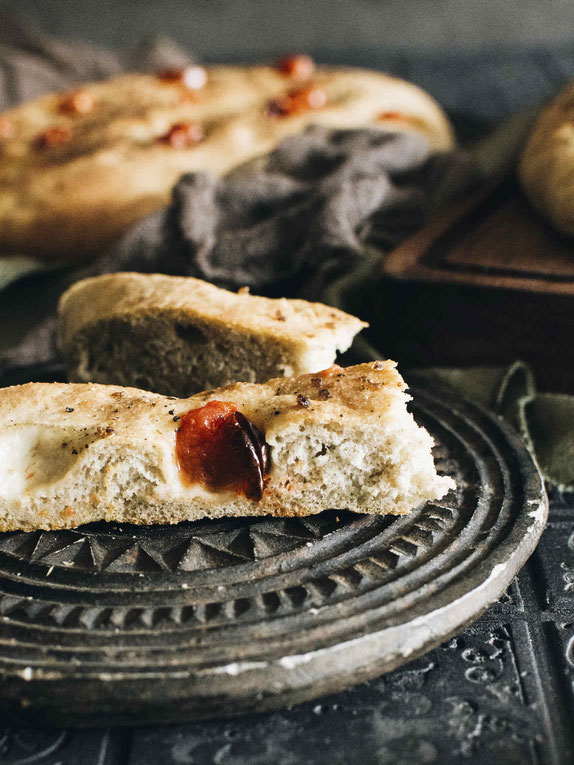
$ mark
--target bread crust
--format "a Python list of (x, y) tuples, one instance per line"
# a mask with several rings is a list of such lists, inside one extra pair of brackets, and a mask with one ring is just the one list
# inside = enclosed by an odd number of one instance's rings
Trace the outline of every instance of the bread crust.
[[(0, 530), (72, 527), (99, 519), (141, 523), (169, 523), (223, 515), (308, 515), (331, 507), (334, 499), (359, 512), (407, 512), (416, 503), (443, 495), (452, 485), (450, 479), (437, 477), (430, 452), (431, 439), (405, 410), (405, 385), (393, 362), (375, 362), (342, 369), (336, 366), (324, 374), (272, 380), (264, 384), (239, 383), (182, 400), (130, 388), (97, 385), (32, 383), (0, 390)], [(232, 402), (264, 435), (271, 448), (271, 469), (262, 498), (258, 503), (229, 491), (213, 492), (186, 486), (177, 463), (175, 448), (180, 417), (212, 400)], [(348, 471), (347, 481), (335, 495), (314, 462), (328, 466), (330, 459), (337, 471)], [(390, 447), (404, 450), (393, 469), (393, 484), (382, 494), (380, 474), (393, 455)], [(362, 448), (369, 465), (348, 464)], [(343, 463), (335, 463), (335, 453), (343, 443)], [(355, 473), (369, 483), (369, 493), (355, 479)], [(307, 444), (315, 462), (309, 461), (302, 450)], [(315, 440), (328, 445), (316, 454)], [(369, 438), (373, 439), (373, 447), (364, 447)]]
[[(61, 109), (63, 94), (51, 94), (4, 113), (3, 119), (10, 127), (10, 135), (0, 140), (0, 252), (26, 252), (42, 258), (81, 259), (106, 247), (138, 220), (168, 203), (171, 189), (182, 173), (208, 169), (220, 174), (275, 147), (281, 139), (315, 123), (335, 128), (369, 127), (423, 133), (434, 149), (445, 150), (453, 145), (453, 134), (448, 120), (437, 103), (418, 86), (381, 73), (358, 69), (317, 68), (311, 82), (326, 94), (326, 106), (282, 118), (268, 115), (268, 104), (302, 85), (269, 66), (220, 66), (208, 68), (207, 84), (199, 91), (189, 92), (182, 83), (164, 81), (155, 76), (131, 74), (84, 86), (95, 106), (85, 113), (67, 113)], [(162, 139), (175, 124), (200, 123), (205, 138), (189, 148), (177, 148)], [(47, 148), (38, 144), (43, 132), (54, 127), (70, 131), (69, 139)]]
[(519, 164), (519, 175), (522, 186), (534, 207), (558, 230), (570, 236), (574, 236), (574, 125), (572, 118), (574, 111), (574, 83), (567, 86), (539, 115), (521, 156)]

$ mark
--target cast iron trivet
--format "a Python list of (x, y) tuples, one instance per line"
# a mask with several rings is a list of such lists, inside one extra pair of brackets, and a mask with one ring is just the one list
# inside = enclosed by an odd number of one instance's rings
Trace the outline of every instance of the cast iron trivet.
[(435, 459), (439, 471), (454, 475), (458, 488), (441, 502), (427, 504), (403, 519), (360, 516), (336, 510), (306, 519), (252, 519), (212, 521), (168, 527), (139, 527), (98, 524), (72, 531), (0, 534), (0, 708), (4, 715), (70, 724), (130, 723), (186, 720), (278, 708), (344, 688), (401, 665), (459, 631), (499, 597), (534, 548), (546, 521), (547, 503), (539, 475), (523, 445), (503, 423), (446, 389), (413, 387), (413, 413), (436, 439)]

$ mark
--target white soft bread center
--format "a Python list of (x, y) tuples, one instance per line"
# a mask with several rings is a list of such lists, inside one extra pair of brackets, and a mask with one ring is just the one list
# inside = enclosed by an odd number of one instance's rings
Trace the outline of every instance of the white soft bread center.
[(110, 454), (104, 443), (107, 434), (105, 428), (97, 428), (93, 434), (85, 428), (72, 431), (61, 428), (36, 425), (8, 428), (0, 438), (0, 498), (8, 502), (21, 501), (26, 498), (46, 499), (60, 490), (69, 495), (67, 482), (77, 482), (77, 491), (69, 496), (70, 502), (83, 500), (82, 494), (87, 483), (93, 490), (91, 501), (104, 498), (125, 501), (139, 496), (143, 497), (151, 485), (168, 487), (169, 495), (189, 498), (199, 496), (209, 496), (210, 492), (198, 485), (183, 484), (175, 455), (175, 432), (170, 440), (159, 439), (155, 444), (142, 449), (126, 444), (115, 454)]
[(65, 433), (62, 429), (45, 427), (37, 425), (23, 425), (25, 426), (7, 428), (0, 436), (0, 497), (7, 501), (15, 500), (27, 491), (43, 484), (54, 483), (64, 476), (78, 459), (77, 455), (72, 454), (71, 449), (62, 448), (62, 443), (66, 441)]

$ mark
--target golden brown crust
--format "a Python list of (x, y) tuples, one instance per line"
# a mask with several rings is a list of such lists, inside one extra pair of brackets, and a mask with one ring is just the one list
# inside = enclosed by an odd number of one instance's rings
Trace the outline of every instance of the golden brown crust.
[[(349, 69), (317, 69), (312, 82), (325, 93), (328, 102), (323, 107), (284, 117), (268, 116), (268, 102), (283, 97), (299, 84), (271, 67), (254, 67), (210, 67), (205, 88), (190, 93), (184, 85), (148, 75), (127, 75), (83, 87), (93, 106), (85, 111), (63, 109), (63, 94), (51, 94), (5, 113), (2, 118), (10, 125), (7, 137), (0, 139), (0, 252), (19, 251), (48, 258), (59, 257), (82, 258), (105, 247), (137, 220), (166, 204), (173, 185), (183, 173), (207, 168), (221, 174), (247, 160), (271, 150), (285, 136), (296, 133), (312, 123), (341, 128), (372, 126), (395, 130), (423, 132), (435, 149), (447, 149), (453, 144), (453, 132), (442, 110), (425, 92), (411, 84), (380, 73)], [(205, 138), (186, 148), (176, 148), (163, 139), (174, 125), (191, 122), (200, 124)], [(56, 140), (45, 141), (45, 131), (56, 128)]]
[(547, 220), (563, 233), (574, 236), (574, 121), (574, 84), (570, 84), (542, 111), (537, 120), (522, 154), (519, 166), (519, 176), (524, 190), (532, 203)]

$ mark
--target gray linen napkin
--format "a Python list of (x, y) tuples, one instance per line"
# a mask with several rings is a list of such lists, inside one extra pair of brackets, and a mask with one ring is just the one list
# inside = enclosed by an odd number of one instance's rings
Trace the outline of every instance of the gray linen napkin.
[(389, 250), (424, 224), (439, 206), (464, 194), (476, 184), (478, 175), (474, 164), (462, 151), (432, 155), (423, 135), (388, 133), (378, 130), (333, 130), (313, 125), (302, 134), (287, 138), (265, 158), (238, 169), (222, 179), (206, 172), (186, 174), (174, 188), (172, 205), (134, 226), (118, 245), (93, 265), (92, 272), (127, 270), (152, 271), (191, 275), (231, 289), (246, 286), (260, 293), (319, 297), (332, 277), (349, 270), (363, 255), (365, 244)]

